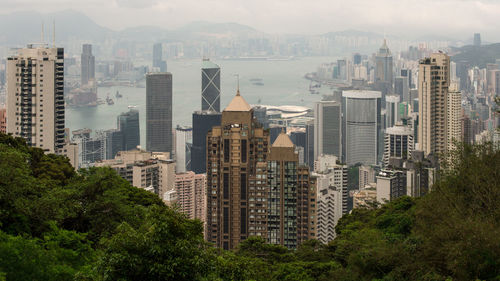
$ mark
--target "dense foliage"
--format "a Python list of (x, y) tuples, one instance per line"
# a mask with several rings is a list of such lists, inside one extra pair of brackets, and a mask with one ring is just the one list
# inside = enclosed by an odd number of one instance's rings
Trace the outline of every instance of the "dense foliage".
[(404, 197), (374, 210), (358, 209), (341, 219), (336, 229), (338, 237), (326, 246), (314, 240), (308, 241), (295, 251), (290, 251), (280, 246), (265, 244), (263, 239), (254, 237), (245, 240), (236, 251), (223, 251), (207, 245), (203, 240), (201, 222), (186, 219), (183, 215), (163, 204), (155, 195), (131, 186), (110, 169), (94, 168), (75, 172), (64, 157), (43, 154), (39, 149), (27, 147), (22, 140), (0, 134), (0, 280), (267, 280), (500, 280), (500, 153), (491, 144), (460, 148), (454, 156), (453, 168), (444, 173), (429, 195), (419, 199)]

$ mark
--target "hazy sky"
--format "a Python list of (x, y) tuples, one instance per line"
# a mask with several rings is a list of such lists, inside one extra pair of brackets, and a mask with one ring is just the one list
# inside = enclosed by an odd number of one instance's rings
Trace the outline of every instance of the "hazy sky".
[(270, 33), (320, 33), (354, 28), (391, 34), (404, 35), (410, 33), (416, 36), (435, 34), (461, 38), (472, 37), (473, 31), (481, 32), (484, 40), (500, 40), (500, 0), (76, 0), (0, 0), (1, 13), (23, 10), (33, 10), (41, 12), (51, 12), (67, 9), (72, 9), (83, 12), (99, 24), (116, 30), (132, 26), (151, 25), (174, 28), (192, 21), (203, 20), (217, 22), (239, 22)]

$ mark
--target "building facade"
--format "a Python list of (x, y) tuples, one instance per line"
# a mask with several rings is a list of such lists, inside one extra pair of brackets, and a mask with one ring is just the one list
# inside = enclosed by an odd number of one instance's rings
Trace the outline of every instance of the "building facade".
[(28, 145), (41, 148), (45, 151), (53, 153), (64, 146), (65, 126), (64, 83), (64, 48), (50, 48), (45, 45), (36, 46), (30, 44), (27, 48), (19, 49), (17, 55), (7, 58), (7, 132), (16, 137), (21, 137), (25, 139)]
[(411, 158), (411, 154), (414, 148), (413, 130), (408, 126), (401, 125), (397, 125), (386, 129), (385, 134), (383, 164), (388, 167), (390, 158), (397, 158), (402, 160), (406, 160)]
[(182, 126), (177, 126), (175, 134), (175, 148), (176, 170), (177, 173), (183, 173), (187, 171), (191, 170), (191, 160), (192, 138), (193, 131), (192, 127), (186, 127), (188, 126), (180, 127)]
[(316, 160), (318, 156), (323, 154), (334, 155), (342, 159), (342, 117), (341, 104), (335, 101), (322, 101), (315, 103), (314, 112), (314, 160)]
[(202, 86), (201, 98), (202, 110), (206, 110), (211, 111), (220, 112), (220, 96), (221, 92), (220, 87), (220, 67), (216, 64), (207, 59), (204, 59), (202, 65), (201, 74), (202, 82), (201, 86)]
[(82, 46), (81, 63), (81, 84), (82, 86), (87, 85), (90, 81), (95, 79), (95, 58), (93, 54), (92, 53), (92, 45), (90, 44), (83, 44)]
[(198, 174), (205, 173), (207, 172), (206, 162), (207, 160), (207, 133), (215, 126), (221, 126), (221, 113), (213, 111), (195, 111), (192, 116), (193, 134), (193, 143), (191, 153), (191, 170)]
[(182, 213), (186, 214), (191, 219), (198, 219), (205, 223), (206, 217), (206, 174), (196, 174), (190, 171), (183, 173), (177, 173), (175, 181), (176, 199), (176, 203)]
[(168, 73), (148, 73), (146, 76), (146, 149), (150, 151), (167, 152), (172, 153), (173, 147), (172, 114), (172, 74)]
[(122, 144), (122, 150), (131, 150), (137, 148), (140, 144), (140, 133), (139, 110), (131, 109), (127, 112), (121, 113), (117, 119), (117, 128), (121, 131), (123, 143)]

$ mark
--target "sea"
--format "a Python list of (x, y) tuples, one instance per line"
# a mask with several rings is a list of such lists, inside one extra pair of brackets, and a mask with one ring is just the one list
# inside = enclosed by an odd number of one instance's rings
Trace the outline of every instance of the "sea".
[[(239, 78), (240, 92), (250, 105), (298, 105), (312, 108), (314, 102), (321, 100), (322, 96), (331, 94), (332, 90), (325, 86), (319, 88), (319, 94), (310, 94), (309, 89), (310, 81), (304, 78), (304, 74), (316, 71), (317, 67), (322, 63), (336, 61), (336, 57), (306, 57), (287, 60), (264, 61), (214, 60), (221, 68), (221, 109), (227, 106), (236, 93)], [(84, 128), (95, 130), (104, 130), (116, 128), (116, 119), (120, 113), (128, 111), (128, 106), (133, 106), (139, 111), (140, 117), (141, 145), (145, 145), (146, 88), (114, 86), (112, 87), (98, 87), (98, 98), (105, 100), (107, 95), (115, 101), (114, 105), (102, 104), (95, 107), (66, 107), (66, 125), (71, 131)], [(178, 59), (167, 61), (168, 70), (173, 76), (173, 129), (178, 125), (191, 126), (193, 112), (201, 109), (201, 59)], [(254, 85), (250, 79), (262, 79), (263, 85)], [(123, 97), (119, 98), (115, 97), (117, 90)], [(144, 80), (141, 85), (146, 85)]]

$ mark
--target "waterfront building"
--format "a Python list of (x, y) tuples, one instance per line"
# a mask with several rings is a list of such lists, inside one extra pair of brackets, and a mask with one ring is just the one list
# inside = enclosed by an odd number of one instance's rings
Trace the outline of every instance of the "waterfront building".
[(172, 114), (172, 74), (168, 73), (148, 73), (146, 76), (146, 149), (150, 151), (167, 152), (172, 153), (173, 147)]
[(162, 60), (163, 52), (162, 43), (157, 43), (153, 45), (153, 64), (152, 64), (154, 73), (155, 72), (166, 72), (167, 70), (167, 66), (166, 61)]
[(49, 48), (46, 44), (36, 45), (30, 44), (25, 48), (19, 49), (16, 55), (7, 58), (7, 122), (6, 131), (16, 137), (21, 137), (25, 139), (28, 145), (38, 147), (52, 154), (64, 146), (65, 126), (64, 83), (64, 48)]
[(216, 64), (212, 62), (208, 59), (203, 59), (202, 68), (201, 70), (202, 76), (201, 90), (202, 88), (201, 97), (202, 110), (206, 110), (211, 111), (220, 112), (220, 96), (221, 92), (220, 87), (220, 67)]
[(192, 143), (193, 131), (192, 127), (182, 126), (177, 126), (175, 134), (175, 149), (176, 171), (178, 173), (183, 173), (187, 171), (191, 170), (191, 155)]
[(82, 46), (81, 63), (81, 86), (85, 86), (86, 85), (91, 81), (95, 80), (95, 58), (93, 54), (92, 53), (92, 45), (90, 44), (83, 44)]
[(377, 165), (381, 150), (379, 142), (381, 131), (380, 109), (381, 101), (381, 93), (377, 91), (360, 91), (353, 90), (349, 91), (343, 91), (343, 105), (345, 108), (344, 116), (345, 120), (345, 161), (348, 165), (352, 165), (359, 163), (366, 165)]
[(419, 149), (424, 151), (426, 155), (432, 153), (439, 155), (446, 153), (447, 147), (447, 111), (448, 90), (450, 83), (449, 76), (450, 72), (449, 70), (450, 60), (449, 56), (443, 53), (433, 53), (430, 57), (422, 59), (419, 64), (418, 86), (419, 102), (418, 108), (419, 116), (418, 139)]
[(342, 118), (341, 103), (334, 101), (321, 101), (314, 104), (314, 159), (316, 160), (318, 156), (325, 154), (334, 155), (341, 159), (342, 159)]
[(193, 128), (192, 131), (193, 139), (191, 153), (191, 170), (197, 174), (206, 173), (207, 167), (206, 168), (207, 154), (207, 133), (215, 126), (220, 126), (221, 122), (221, 113), (213, 111), (195, 111), (192, 116), (192, 124)]

